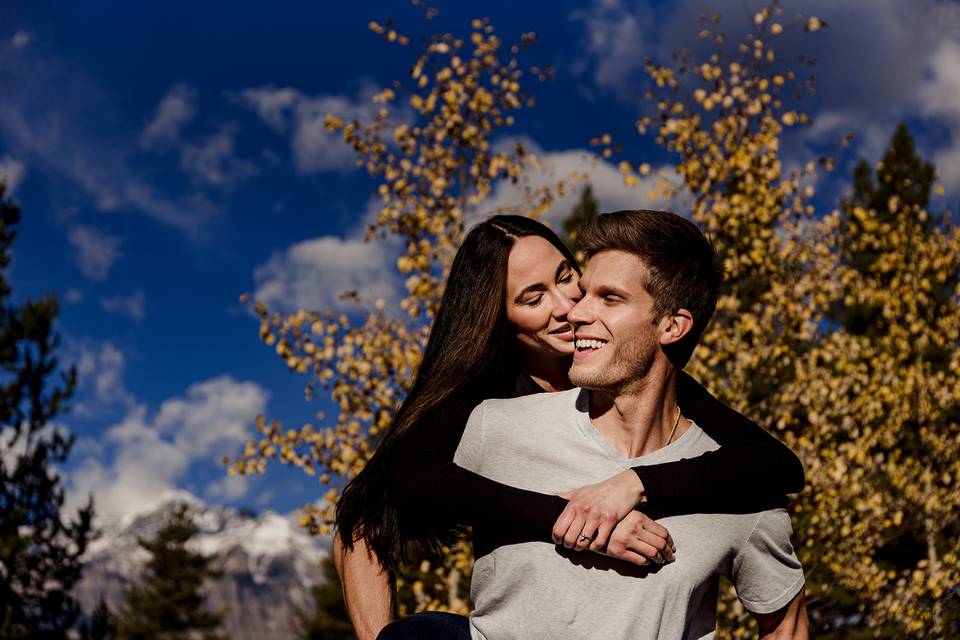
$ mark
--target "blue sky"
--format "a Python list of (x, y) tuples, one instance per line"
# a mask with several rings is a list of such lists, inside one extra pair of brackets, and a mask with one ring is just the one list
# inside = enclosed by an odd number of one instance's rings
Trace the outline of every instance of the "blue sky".
[[(426, 22), (421, 8), (405, 3), (246, 2), (78, 3), (4, 0), (0, 25), (0, 171), (23, 210), (11, 276), (17, 299), (59, 292), (65, 363), (77, 363), (81, 377), (72, 412), (59, 421), (80, 437), (65, 474), (74, 496), (94, 492), (102, 514), (119, 515), (142, 506), (168, 488), (184, 488), (213, 502), (287, 511), (323, 493), (314, 479), (275, 464), (267, 477), (225, 483), (221, 456), (239, 451), (259, 413), (299, 426), (325, 405), (303, 402), (303, 385), (257, 337), (257, 322), (237, 301), (243, 292), (257, 292), (281, 308), (323, 308), (349, 288), (395, 297), (397, 279), (387, 252), (358, 240), (372, 186), (337, 139), (322, 133), (322, 118), (328, 111), (351, 117), (370, 113), (370, 94), (407, 74), (415, 52), (388, 46), (366, 28), (367, 21), (391, 18), (416, 42), (429, 31), (467, 32), (470, 18), (488, 16), (506, 41), (535, 30), (539, 43), (527, 62), (557, 69), (554, 82), (533, 85), (538, 106), (522, 115), (510, 136), (522, 136), (562, 171), (588, 170), (603, 209), (645, 205), (645, 190), (626, 190), (612, 164), (590, 158), (589, 138), (608, 131), (625, 144), (626, 157), (660, 166), (670, 158), (634, 132), (633, 123), (642, 110), (642, 66), (645, 55), (665, 61), (674, 48), (699, 46), (697, 14), (724, 12), (723, 26), (733, 36), (748, 19), (740, 3), (693, 1), (655, 3), (622, 1), (435, 3), (440, 15)], [(898, 121), (909, 121), (923, 155), (937, 162), (951, 203), (960, 191), (960, 5), (956, 2), (874, 0), (783, 2), (788, 25), (797, 12), (824, 18), (830, 28), (807, 37), (784, 36), (781, 59), (793, 59), (804, 45), (817, 59), (818, 94), (805, 102), (816, 123), (791, 134), (786, 144), (787, 163), (810, 160), (850, 130), (857, 136), (837, 172), (820, 184), (821, 206), (828, 210), (845, 187), (851, 162), (861, 154), (876, 160)], [(568, 197), (546, 215), (556, 223), (573, 204)], [(517, 195), (502, 187), (493, 201), (505, 204)]]

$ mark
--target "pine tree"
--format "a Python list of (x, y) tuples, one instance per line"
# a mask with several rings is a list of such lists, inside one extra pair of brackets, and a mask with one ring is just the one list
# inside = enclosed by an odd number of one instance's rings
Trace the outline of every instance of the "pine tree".
[(198, 531), (185, 505), (179, 505), (167, 523), (149, 540), (139, 539), (140, 546), (151, 555), (140, 581), (125, 590), (125, 605), (117, 616), (117, 636), (123, 640), (184, 640), (195, 638), (214, 640), (220, 637), (214, 632), (221, 624), (222, 614), (204, 610), (201, 589), (204, 581), (219, 574), (209, 566), (213, 558), (188, 550), (185, 545)]
[(106, 602), (102, 595), (98, 605), (94, 610), (89, 619), (82, 624), (79, 630), (81, 639), (84, 640), (113, 640), (116, 636), (116, 623), (114, 615), (110, 610)]
[[(889, 251), (884, 238), (876, 233), (876, 229), (885, 225), (906, 224), (905, 231), (920, 236), (927, 234), (941, 222), (940, 216), (931, 215), (927, 209), (935, 176), (935, 166), (917, 156), (913, 139), (906, 125), (902, 122), (897, 128), (881, 162), (877, 165), (875, 174), (869, 163), (861, 159), (853, 172), (853, 193), (843, 201), (844, 219), (848, 231), (843, 237), (843, 262), (863, 276), (877, 278), (879, 286), (890, 287), (896, 275), (894, 270), (887, 268), (881, 259)], [(888, 323), (882, 320), (880, 307), (872, 301), (863, 301), (857, 304), (843, 303), (833, 313), (846, 330), (854, 334), (880, 335), (888, 329)], [(935, 295), (941, 303), (946, 302), (956, 283), (956, 277), (938, 285)], [(873, 212), (872, 216), (865, 216), (860, 212)]]
[(586, 184), (581, 193), (580, 198), (568, 217), (563, 222), (563, 228), (567, 235), (566, 243), (570, 247), (571, 251), (576, 251), (576, 238), (579, 231), (586, 224), (597, 216), (598, 212), (598, 204), (593, 195), (591, 184)]
[(76, 383), (75, 368), (63, 373), (54, 385), (50, 378), (58, 367), (55, 353), (60, 341), (52, 326), (59, 312), (56, 301), (50, 297), (17, 305), (11, 302), (12, 291), (2, 271), (12, 262), (11, 250), (20, 218), (20, 209), (4, 197), (4, 185), (0, 183), (0, 542), (0, 638), (64, 638), (81, 611), (69, 592), (82, 573), (81, 557), (91, 536), (92, 502), (78, 512), (74, 520), (63, 517), (64, 490), (59, 476), (52, 468), (66, 460), (75, 439), (53, 424), (53, 419), (63, 411)]
[(324, 574), (325, 582), (312, 588), (314, 608), (311, 613), (302, 610), (297, 612), (295, 627), (296, 637), (302, 640), (352, 640), (354, 634), (342, 595), (337, 569), (332, 559), (325, 559), (322, 566)]

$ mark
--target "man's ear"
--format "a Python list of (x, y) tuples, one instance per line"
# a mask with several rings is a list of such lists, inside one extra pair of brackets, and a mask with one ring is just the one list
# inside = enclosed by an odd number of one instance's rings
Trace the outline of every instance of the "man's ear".
[(661, 324), (660, 344), (664, 346), (675, 344), (680, 341), (688, 334), (692, 331), (694, 324), (693, 316), (687, 309), (682, 308), (664, 318)]

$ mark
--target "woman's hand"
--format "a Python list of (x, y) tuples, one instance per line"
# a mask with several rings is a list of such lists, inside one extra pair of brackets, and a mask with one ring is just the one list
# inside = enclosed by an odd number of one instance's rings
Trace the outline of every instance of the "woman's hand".
[(641, 512), (631, 511), (614, 529), (605, 549), (595, 549), (591, 544), (591, 550), (604, 555), (642, 566), (673, 562), (676, 547), (667, 529)]
[(644, 490), (642, 482), (633, 470), (628, 469), (600, 483), (585, 486), (559, 495), (569, 501), (554, 526), (552, 533), (554, 543), (572, 549), (583, 551), (589, 547), (593, 550), (598, 550), (607, 546), (611, 533), (617, 524), (627, 516), (642, 499)]

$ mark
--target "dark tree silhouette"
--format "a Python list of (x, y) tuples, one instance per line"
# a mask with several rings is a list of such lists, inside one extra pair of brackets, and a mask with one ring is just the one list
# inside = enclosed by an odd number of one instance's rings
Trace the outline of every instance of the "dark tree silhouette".
[(139, 544), (151, 555), (140, 580), (125, 590), (125, 604), (117, 614), (117, 637), (123, 640), (185, 640), (199, 638), (214, 640), (219, 638), (215, 631), (221, 624), (222, 614), (204, 609), (201, 588), (205, 581), (219, 574), (209, 566), (213, 558), (188, 550), (185, 543), (198, 532), (185, 505), (179, 505), (167, 523), (149, 540), (140, 539)]
[(297, 612), (294, 629), (297, 637), (301, 640), (352, 640), (354, 635), (342, 594), (338, 574), (334, 563), (330, 558), (323, 560), (324, 583), (313, 587), (312, 592), (314, 607), (312, 612), (302, 611)]
[(12, 261), (12, 249), (21, 210), (6, 197), (4, 185), (0, 182), (0, 638), (62, 639), (75, 623), (81, 609), (69, 593), (82, 574), (81, 557), (91, 537), (92, 501), (72, 518), (63, 516), (64, 492), (60, 477), (52, 468), (66, 461), (75, 438), (53, 425), (53, 419), (62, 412), (75, 387), (76, 373), (74, 367), (54, 380), (59, 339), (53, 327), (59, 309), (54, 297), (14, 304), (5, 271)]

